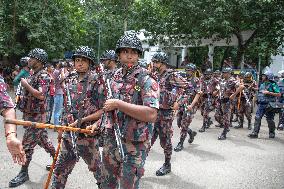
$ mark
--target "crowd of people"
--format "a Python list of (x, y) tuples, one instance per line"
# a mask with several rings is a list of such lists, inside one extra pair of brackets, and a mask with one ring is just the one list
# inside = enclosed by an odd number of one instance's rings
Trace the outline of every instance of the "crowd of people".
[[(192, 143), (197, 133), (190, 128), (194, 116), (199, 109), (203, 118), (203, 122), (198, 132), (203, 133), (212, 126), (213, 122), (209, 112), (215, 112), (214, 118), (222, 130), (217, 140), (226, 140), (235, 116), (238, 123), (235, 129), (244, 128), (244, 118), (246, 116), (249, 130), (253, 129), (248, 137), (257, 139), (260, 128), (262, 116), (266, 116), (269, 129), (269, 138), (274, 138), (276, 126), (274, 119), (275, 113), (279, 112), (279, 120), (278, 129), (283, 131), (284, 121), (284, 110), (274, 105), (284, 103), (284, 73), (278, 83), (273, 80), (273, 74), (269, 72), (262, 73), (262, 82), (258, 85), (254, 80), (251, 72), (242, 72), (238, 75), (233, 75), (231, 65), (226, 64), (222, 70), (212, 70), (212, 66), (205, 67), (201, 77), (197, 77), (197, 67), (192, 63), (185, 64), (185, 74), (170, 68), (169, 56), (164, 52), (158, 52), (154, 54), (150, 63), (139, 59), (143, 51), (141, 41), (133, 34), (125, 34), (117, 42), (115, 50), (108, 50), (100, 58), (100, 62), (97, 62), (93, 50), (87, 46), (81, 46), (76, 49), (71, 60), (59, 61), (54, 64), (48, 63), (48, 56), (45, 50), (37, 48), (30, 51), (28, 55), (20, 60), (19, 68), (14, 74), (13, 82), (16, 95), (16, 100), (14, 105), (6, 90), (4, 79), (0, 78), (2, 102), (1, 113), (5, 118), (15, 118), (15, 107), (23, 112), (23, 119), (27, 121), (46, 123), (51, 123), (53, 115), (55, 125), (65, 125), (82, 129), (86, 128), (92, 131), (93, 135), (86, 135), (76, 132), (65, 131), (58, 133), (61, 144), (61, 149), (53, 171), (52, 188), (57, 189), (65, 188), (67, 180), (79, 158), (83, 159), (96, 180), (98, 188), (109, 189), (121, 188), (126, 189), (139, 188), (139, 182), (144, 174), (144, 165), (152, 146), (159, 137), (160, 144), (164, 151), (164, 163), (156, 172), (156, 176), (162, 176), (171, 172), (171, 158), (173, 151), (178, 152), (183, 150), (186, 137), (188, 136), (188, 143)], [(16, 136), (16, 127), (11, 124), (5, 124), (5, 132), (8, 148), (15, 161), (23, 165), (18, 175), (10, 181), (9, 187), (16, 187), (29, 180), (28, 168), (36, 145), (40, 146), (54, 158), (56, 153), (54, 146), (50, 141), (46, 129), (31, 127), (26, 127), (22, 142), (22, 146)], [(177, 145), (173, 148), (173, 121), (176, 114), (177, 124), (180, 129), (180, 139)], [(257, 108), (253, 128), (252, 117), (253, 100), (257, 96)], [(53, 169), (48, 164), (46, 170)], [(99, 147), (103, 149), (101, 155)]]

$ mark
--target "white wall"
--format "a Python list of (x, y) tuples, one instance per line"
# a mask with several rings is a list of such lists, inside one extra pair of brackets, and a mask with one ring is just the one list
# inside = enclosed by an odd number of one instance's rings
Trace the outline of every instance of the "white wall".
[[(279, 76), (278, 72), (282, 70), (284, 70), (284, 56), (280, 55), (275, 55), (277, 56), (271, 56), (272, 62), (270, 66), (269, 67), (271, 71), (272, 71), (274, 75), (278, 75)], [(284, 52), (284, 49), (282, 49), (282, 52)]]

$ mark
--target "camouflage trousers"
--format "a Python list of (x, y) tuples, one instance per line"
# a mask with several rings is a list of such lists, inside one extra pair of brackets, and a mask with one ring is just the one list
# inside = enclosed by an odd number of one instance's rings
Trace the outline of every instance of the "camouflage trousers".
[(222, 123), (222, 119), (221, 121), (222, 115), (222, 111), (220, 99), (219, 98), (216, 102), (215, 107), (215, 112), (214, 117), (217, 122), (221, 125)]
[(159, 135), (160, 143), (160, 144), (164, 151), (165, 159), (166, 161), (170, 161), (172, 153), (173, 148), (172, 146), (173, 128), (172, 123), (174, 118), (173, 115), (173, 110), (169, 109), (160, 109), (158, 112), (158, 116), (156, 121), (154, 125), (154, 129), (153, 134), (151, 141), (151, 145), (152, 147)]
[(192, 120), (194, 117), (194, 110), (188, 111), (187, 112), (184, 108), (180, 108), (182, 109), (179, 109), (177, 116), (177, 124), (180, 129), (181, 129), (180, 134), (180, 140), (184, 141), (188, 133), (189, 129), (189, 125), (191, 124)]
[(204, 98), (202, 99), (203, 101), (201, 105), (201, 114), (203, 117), (203, 125), (208, 125), (210, 120), (209, 114), (212, 110), (212, 102), (208, 101), (211, 99)]
[(99, 185), (102, 181), (101, 164), (98, 142), (95, 138), (88, 137), (84, 138), (78, 137), (76, 144), (77, 156), (73, 146), (71, 137), (67, 137), (62, 139), (61, 146), (61, 150), (59, 155), (55, 166), (53, 179), (52, 184), (53, 189), (64, 189), (69, 175), (72, 171), (75, 166), (78, 157), (82, 157), (85, 162), (88, 166), (89, 171), (93, 172), (93, 174)]
[(223, 101), (220, 103), (220, 107), (216, 110), (215, 118), (216, 120), (217, 121), (224, 126), (225, 129), (228, 129), (230, 127), (231, 123), (230, 119), (231, 117), (231, 112), (232, 108), (231, 105), (230, 100), (225, 100), (227, 101)]
[(122, 140), (122, 144), (124, 151), (126, 159), (122, 161), (118, 150), (116, 140), (114, 134), (110, 132), (105, 135), (104, 139), (103, 158), (102, 157), (103, 165), (103, 175), (104, 179), (102, 185), (101, 185), (103, 189), (138, 189), (140, 180), (144, 174), (144, 167), (147, 155), (147, 150), (149, 149), (150, 143), (149, 141), (141, 142), (134, 142)]
[[(22, 142), (23, 147), (25, 152), (27, 161), (25, 165), (28, 167), (32, 159), (32, 154), (33, 156), (35, 146), (38, 145), (43, 148), (44, 148), (46, 152), (50, 154), (53, 157), (55, 154), (55, 149), (48, 137), (48, 133), (46, 129), (41, 129), (29, 127), (26, 127)], [(23, 117), (24, 120), (36, 122), (45, 122), (45, 114), (24, 114)]]
[(251, 122), (252, 116), (252, 104), (251, 100), (248, 104), (245, 99), (242, 99), (240, 105), (240, 107), (238, 111), (238, 115), (241, 123), (243, 123), (244, 119), (244, 117), (245, 115), (247, 119), (250, 123)]

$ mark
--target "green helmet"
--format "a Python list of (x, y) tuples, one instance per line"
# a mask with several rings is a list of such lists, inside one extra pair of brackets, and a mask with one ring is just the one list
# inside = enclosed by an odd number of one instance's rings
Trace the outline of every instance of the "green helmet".
[(34, 58), (38, 60), (43, 64), (47, 64), (48, 60), (48, 55), (45, 50), (38, 48), (34, 48), (36, 49), (33, 49), (29, 52), (28, 57), (30, 58)]
[(96, 60), (94, 50), (91, 48), (87, 46), (81, 46), (77, 48), (72, 56), (73, 61), (76, 57), (83, 57), (89, 59), (94, 66), (96, 64)]

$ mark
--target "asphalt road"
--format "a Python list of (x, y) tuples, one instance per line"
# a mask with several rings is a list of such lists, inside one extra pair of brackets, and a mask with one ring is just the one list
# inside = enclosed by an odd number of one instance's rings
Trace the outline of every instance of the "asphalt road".
[[(258, 139), (251, 139), (246, 136), (250, 133), (246, 128), (237, 130), (232, 127), (227, 137), (227, 141), (218, 141), (217, 138), (221, 131), (220, 129), (213, 126), (204, 133), (199, 133), (192, 144), (185, 143), (185, 147), (183, 151), (179, 152), (173, 152), (172, 161), (172, 172), (166, 176), (157, 177), (154, 172), (163, 164), (164, 158), (163, 152), (158, 139), (151, 151), (145, 165), (145, 176), (141, 179), (140, 189), (201, 189), (205, 188), (216, 189), (241, 189), (245, 188), (256, 189), (277, 189), (284, 188), (284, 132), (276, 131), (276, 139), (269, 139), (267, 125), (264, 118)], [(45, 166), (51, 162), (49, 155), (41, 148), (37, 145), (29, 170), (30, 180), (17, 189), (38, 189), (43, 188), (43, 184), (46, 180), (48, 172), (45, 170)], [(4, 131), (1, 117), (0, 124), (1, 122), (0, 132), (1, 136), (0, 140), (0, 155), (1, 159), (0, 168), (0, 189), (7, 188), (9, 180), (16, 176), (20, 170), (20, 166), (13, 164), (10, 155), (7, 150), (4, 137)], [(95, 180), (84, 162), (81, 159), (76, 165), (68, 180), (66, 187), (68, 189), (87, 189), (96, 188)], [(192, 129), (197, 131), (201, 126), (203, 120), (198, 111), (191, 125)], [(173, 141), (175, 147), (179, 140), (179, 130), (176, 125), (176, 119), (174, 122), (174, 134)], [(49, 130), (50, 137), (54, 144), (57, 145), (57, 134)], [(19, 138), (22, 139), (24, 129), (19, 126), (18, 131)], [(21, 117), (21, 113), (18, 113), (18, 117)]]

